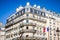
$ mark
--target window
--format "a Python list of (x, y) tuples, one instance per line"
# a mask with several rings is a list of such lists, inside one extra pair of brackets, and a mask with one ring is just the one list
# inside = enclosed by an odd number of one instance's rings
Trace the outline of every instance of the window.
[(50, 35), (52, 35), (52, 28), (50, 26)]
[(55, 40), (55, 36), (54, 39)]
[(22, 9), (22, 11), (22, 16), (24, 13)]
[(51, 22), (50, 23), (51, 25)]
[(35, 18), (34, 14), (33, 17)]
[(33, 9), (31, 8), (30, 7), (30, 12), (33, 13)]
[(24, 14), (25, 13), (25, 9), (23, 9)]
[(9, 20), (7, 18), (7, 23), (9, 23)]
[(50, 30), (50, 35), (52, 35), (51, 31)]
[(37, 10), (34, 10), (35, 15), (37, 12)]
[(19, 12), (14, 15), (18, 16), (18, 14)]
[(50, 37), (50, 40), (52, 40), (52, 37)]
[(40, 11), (38, 11), (38, 14), (40, 14)]
[(27, 17), (30, 15), (26, 14)]
[(42, 34), (41, 27), (40, 29), (40, 36)]
[(25, 36), (28, 37), (28, 35)]
[(17, 27), (15, 27), (14, 30), (17, 30)]
[(40, 27), (40, 35), (42, 35), (42, 31)]
[(41, 15), (42, 17), (42, 13), (41, 11)]
[(21, 16), (21, 12), (19, 12), (19, 16)]
[(22, 16), (22, 11), (20, 11), (20, 12)]
[(11, 21), (11, 18), (9, 18), (8, 21)]
[(11, 34), (11, 37), (13, 37), (13, 34)]
[(17, 36), (17, 33), (15, 33), (14, 36)]
[(10, 38), (10, 35), (7, 35), (6, 38)]
[(42, 16), (44, 16), (44, 13), (42, 11)]
[(44, 11), (44, 15), (45, 17), (45, 13)]
[(25, 28), (28, 29), (28, 27)]
[(41, 16), (45, 16), (45, 12), (41, 12)]
[(28, 7), (27, 10), (28, 12)]
[(55, 32), (54, 35), (55, 36), (56, 36)]
[[(15, 19), (16, 17), (15, 13), (12, 17), (12, 19)], [(18, 15), (19, 15), (19, 14), (18, 13)]]
[(53, 23), (54, 25), (56, 24), (54, 23)]
[(44, 37), (46, 33), (43, 33), (43, 35)]
[(41, 31), (41, 28), (40, 29)]
[(25, 13), (25, 9), (23, 9), (22, 12), (23, 15)]
[(54, 27), (53, 31), (54, 29), (54, 36), (56, 36), (56, 32)]
[(25, 26), (21, 25), (20, 28), (21, 28)]
[(26, 23), (28, 23), (28, 20), (26, 20)]

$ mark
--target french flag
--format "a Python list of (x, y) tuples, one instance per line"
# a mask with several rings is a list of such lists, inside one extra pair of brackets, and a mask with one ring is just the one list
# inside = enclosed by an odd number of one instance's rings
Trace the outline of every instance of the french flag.
[(43, 26), (43, 32), (47, 31), (46, 30), (45, 26), (44, 28)]
[(49, 30), (49, 27), (46, 28), (48, 33)]
[(48, 32), (49, 31), (49, 27), (43, 27), (43, 32)]

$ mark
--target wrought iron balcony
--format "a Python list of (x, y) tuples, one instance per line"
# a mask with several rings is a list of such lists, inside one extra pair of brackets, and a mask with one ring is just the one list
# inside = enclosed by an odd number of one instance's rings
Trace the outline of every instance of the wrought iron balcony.
[(39, 18), (41, 19), (34, 17), (36, 18), (32, 17), (26, 17), (29, 19), (36, 20), (37, 21), (46, 23), (46, 20), (42, 18)]
[[(20, 21), (23, 21), (24, 19), (31, 19), (37, 21), (46, 23), (46, 20), (45, 19), (38, 19), (38, 18), (34, 18), (34, 17), (21, 16), (21, 17), (17, 18), (12, 21), (6, 24), (6, 27), (10, 26), (17, 23), (19, 23)], [(27, 23), (28, 25), (32, 25), (32, 23), (29, 23), (29, 24)], [(25, 23), (22, 24), (26, 25)], [(34, 23), (33, 23), (34, 24)]]
[(27, 32), (34, 33), (37, 31), (33, 29), (31, 30), (27, 29), (23, 30), (23, 29), (19, 31), (20, 33), (24, 32), (25, 34)]
[(30, 22), (28, 23), (22, 22), (22, 25), (27, 26), (36, 26), (36, 23)]

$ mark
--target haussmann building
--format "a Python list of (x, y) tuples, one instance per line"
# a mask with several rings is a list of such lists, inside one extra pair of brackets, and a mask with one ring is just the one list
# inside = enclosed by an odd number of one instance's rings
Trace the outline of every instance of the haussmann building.
[(33, 6), (32, 7), (28, 1), (25, 7), (21, 6), (17, 8), (15, 13), (9, 17), (8, 16), (7, 21), (5, 26), (6, 36), (6, 40), (60, 40), (60, 32), (59, 34), (60, 30), (59, 32), (60, 28), (60, 14), (55, 12), (53, 12), (44, 8), (45, 7), (41, 8), (39, 7), (41, 6), (36, 6), (36, 4)]
[(2, 23), (0, 21), (0, 40), (5, 40), (5, 29)]

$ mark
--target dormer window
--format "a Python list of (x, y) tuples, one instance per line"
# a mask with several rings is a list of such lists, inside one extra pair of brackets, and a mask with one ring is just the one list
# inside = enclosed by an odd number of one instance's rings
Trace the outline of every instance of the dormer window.
[(38, 13), (39, 15), (39, 10)]
[(22, 11), (20, 11), (21, 13), (22, 16)]
[(37, 12), (37, 10), (34, 10), (35, 15)]
[(28, 7), (27, 10), (28, 12)]
[(25, 12), (25, 8), (22, 10), (24, 15)]
[(18, 16), (17, 12), (16, 15), (17, 16)]
[(8, 18), (7, 20), (7, 24), (9, 22)]
[(42, 13), (41, 11), (41, 15), (42, 17)]
[(41, 12), (41, 16), (45, 16), (45, 12)]
[(9, 18), (8, 21), (11, 21), (11, 18)]
[(44, 11), (44, 15), (45, 17), (45, 13)]
[(24, 12), (23, 11), (22, 9), (22, 16)]
[(19, 16), (21, 16), (21, 12), (19, 12)]
[(31, 8), (30, 7), (30, 12), (33, 13), (33, 9)]

